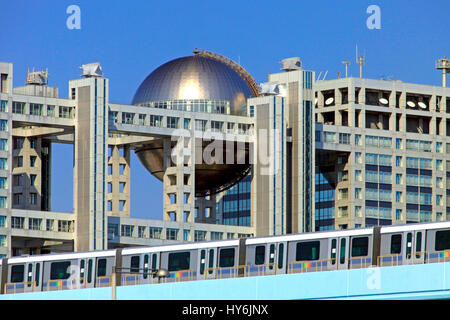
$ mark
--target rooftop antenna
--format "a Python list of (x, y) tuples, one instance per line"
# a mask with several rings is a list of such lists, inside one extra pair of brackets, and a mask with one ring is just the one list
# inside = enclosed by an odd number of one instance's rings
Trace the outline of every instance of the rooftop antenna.
[(362, 78), (362, 68), (365, 63), (365, 59), (364, 56), (358, 56), (358, 48), (356, 44), (356, 65), (357, 63), (360, 67), (360, 78)]
[(444, 56), (444, 58), (436, 61), (436, 69), (441, 69), (442, 71), (442, 87), (446, 87), (447, 83), (447, 73), (450, 73), (450, 60), (446, 58), (446, 56)]
[(324, 75), (322, 79), (323, 80), (325, 80), (326, 76), (327, 76), (328, 70), (327, 70)]
[(342, 63), (345, 64), (345, 71), (346, 69), (345, 76), (347, 79), (348, 75), (348, 67), (350, 63), (349, 60), (343, 60)]
[(321, 80), (320, 79), (320, 77), (322, 73), (322, 72), (321, 70), (316, 80), (317, 81)]
[(31, 73), (29, 68), (28, 68), (26, 84), (29, 85), (44, 85), (48, 84), (48, 77), (49, 77), (48, 73), (48, 69), (40, 71), (35, 71), (34, 67), (33, 67)]

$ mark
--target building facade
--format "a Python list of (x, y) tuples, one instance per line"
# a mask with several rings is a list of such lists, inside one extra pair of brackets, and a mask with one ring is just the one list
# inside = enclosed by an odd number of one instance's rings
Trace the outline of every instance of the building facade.
[[(68, 98), (60, 98), (58, 90), (34, 79), (23, 87), (13, 88), (13, 64), (0, 62), (0, 253), (1, 257), (64, 251), (86, 251), (129, 246), (224, 239), (421, 222), (450, 220), (450, 88), (358, 78), (315, 81), (315, 72), (303, 69), (298, 57), (282, 61), (282, 72), (270, 74), (258, 93), (241, 101), (233, 114), (230, 101), (214, 99), (173, 98), (130, 105), (116, 104), (109, 101), (109, 80), (103, 77), (99, 64), (83, 65), (83, 78), (69, 81)], [(161, 220), (134, 219), (130, 202), (130, 152), (135, 152), (145, 167), (162, 181), (164, 210)], [(53, 143), (73, 144), (73, 173), (74, 209), (71, 213), (53, 212), (51, 206), (51, 182), (52, 148)], [(223, 150), (215, 144), (205, 146), (198, 138), (229, 143), (251, 161), (251, 166), (217, 167), (226, 170), (211, 180), (204, 179), (211, 174), (208, 167), (197, 166), (197, 161), (207, 150), (214, 160)], [(177, 145), (182, 145), (185, 153), (176, 153), (183, 161), (178, 163), (173, 156)], [(209, 183), (218, 185), (217, 192), (211, 192)], [(185, 93), (193, 95), (192, 86)]]

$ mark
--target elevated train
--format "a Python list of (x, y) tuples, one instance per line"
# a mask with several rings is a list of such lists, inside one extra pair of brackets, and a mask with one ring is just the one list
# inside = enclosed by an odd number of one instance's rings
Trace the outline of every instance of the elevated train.
[[(427, 223), (320, 232), (203, 242), (176, 244), (148, 247), (119, 248), (113, 250), (14, 257), (0, 260), (0, 283), (1, 293), (26, 292), (110, 286), (114, 276), (117, 285), (154, 283), (160, 281), (199, 280), (220, 278), (317, 271), (325, 271), (376, 266), (412, 264), (450, 261), (450, 222)], [(168, 278), (154, 277), (158, 270), (167, 271)]]

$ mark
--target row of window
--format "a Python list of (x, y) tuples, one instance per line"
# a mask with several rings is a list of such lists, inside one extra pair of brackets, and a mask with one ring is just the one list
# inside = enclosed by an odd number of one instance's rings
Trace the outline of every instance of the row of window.
[[(191, 129), (191, 118), (182, 118), (176, 117), (166, 116), (166, 127), (176, 129), (182, 128), (187, 130)], [(129, 124), (146, 125), (146, 121), (147, 115), (143, 114), (138, 114), (138, 118), (135, 113), (122, 112), (122, 124)], [(211, 132), (220, 132), (233, 133), (235, 129), (235, 123), (210, 120)], [(149, 115), (149, 126), (158, 127), (164, 127), (163, 121), (164, 117), (160, 115)], [(207, 120), (197, 119), (194, 121), (196, 131), (207, 131)], [(238, 123), (238, 133), (243, 134), (248, 133), (252, 126), (251, 124), (246, 124)], [(117, 123), (118, 112), (109, 112), (109, 120)]]
[[(163, 227), (148, 227), (149, 234), (147, 238), (156, 239), (162, 239), (163, 233)], [(121, 229), (120, 236), (127, 237), (131, 237), (135, 236), (135, 226), (122, 224)], [(170, 228), (166, 228), (166, 240), (178, 240), (179, 229)], [(205, 241), (206, 239), (207, 231), (201, 230), (194, 230), (194, 241)], [(112, 237), (119, 236), (118, 231), (118, 225), (114, 224), (108, 224), (108, 232)], [(212, 240), (220, 240), (224, 239), (224, 233), (211, 231), (210, 236)], [(138, 226), (137, 233), (137, 238), (144, 238), (146, 237), (145, 233), (147, 226)], [(190, 230), (183, 230), (183, 241), (190, 241)], [(227, 239), (233, 239), (236, 235), (233, 233), (227, 233), (226, 235)], [(248, 236), (248, 235), (239, 234), (238, 236), (241, 237)]]
[[(72, 119), (74, 116), (74, 107), (62, 106), (48, 105), (29, 103), (29, 114), (37, 116), (44, 116), (44, 109), (48, 117), (56, 117), (56, 110), (58, 110), (58, 114), (59, 118), (65, 118)], [(16, 114), (26, 114), (26, 102), (13, 102), (12, 112)], [(6, 110), (2, 112), (8, 112)]]
[[(74, 221), (68, 220), (63, 220), (45, 219), (45, 228), (44, 230), (48, 231), (69, 232), (73, 232), (74, 226)], [(43, 230), (43, 225), (44, 219), (40, 218), (28, 218), (28, 230)], [(11, 216), (11, 228), (20, 229), (25, 229), (25, 217), (21, 217)], [(6, 216), (0, 216), (0, 227), (6, 227), (7, 222)], [(57, 230), (56, 228), (55, 221), (57, 221)]]
[(230, 114), (230, 102), (226, 100), (217, 100), (195, 99), (181, 99), (179, 100), (171, 100), (157, 101), (139, 104), (141, 106), (163, 109), (184, 111), (201, 112), (213, 113), (226, 114)]

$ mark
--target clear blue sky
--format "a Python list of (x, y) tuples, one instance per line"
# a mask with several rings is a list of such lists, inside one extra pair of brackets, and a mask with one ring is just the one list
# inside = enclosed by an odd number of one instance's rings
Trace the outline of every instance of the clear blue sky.
[[(336, 78), (338, 72), (344, 73), (343, 59), (351, 60), (350, 73), (356, 76), (359, 72), (354, 62), (356, 43), (366, 56), (365, 77), (376, 78), (389, 75), (406, 82), (441, 85), (441, 77), (435, 66), (435, 60), (445, 55), (450, 56), (450, 0), (412, 1), (257, 1), (253, 0), (227, 1), (134, 1), (17, 0), (13, 1), (1, 0), (0, 60), (14, 63), (14, 86), (24, 85), (27, 68), (35, 67), (48, 68), (50, 75), (49, 85), (60, 87), (60, 96), (67, 97), (68, 80), (79, 78), (80, 72), (78, 67), (85, 63), (100, 61), (106, 77), (110, 78), (110, 102), (129, 103), (141, 81), (156, 67), (174, 58), (191, 54), (193, 48), (198, 47), (217, 52), (240, 62), (259, 83), (265, 81), (268, 73), (278, 72), (280, 59), (295, 56), (301, 57), (304, 67), (319, 72), (328, 70), (327, 79)], [(147, 173), (133, 155), (132, 159), (131, 214), (135, 217), (162, 218), (162, 184)], [(52, 177), (52, 210), (72, 211), (72, 147), (63, 145), (54, 145)], [(81, 30), (70, 30), (66, 27), (67, 7), (74, 4), (81, 8)], [(381, 30), (370, 30), (365, 26), (369, 15), (365, 10), (372, 4), (381, 7)]]

